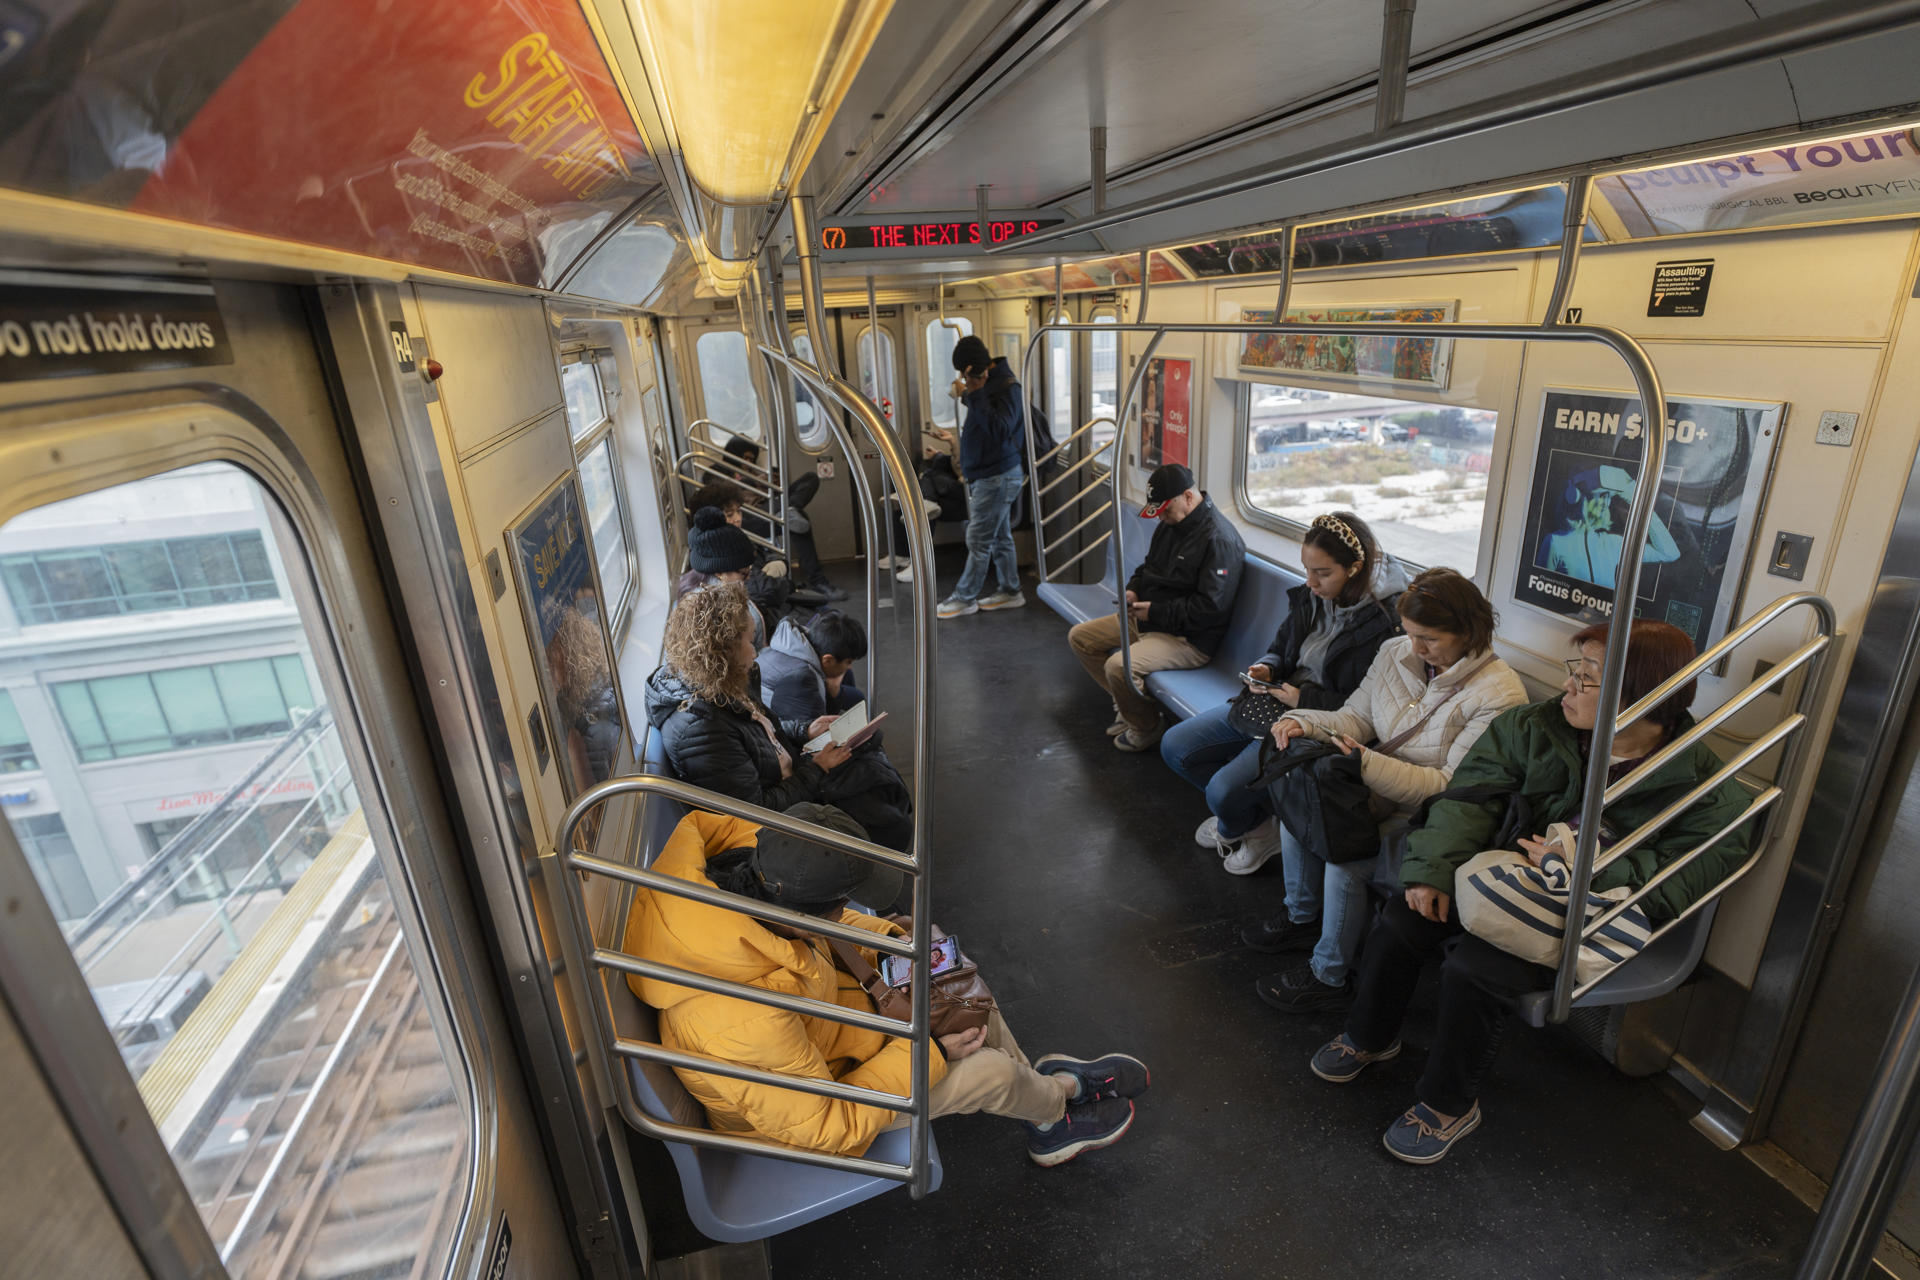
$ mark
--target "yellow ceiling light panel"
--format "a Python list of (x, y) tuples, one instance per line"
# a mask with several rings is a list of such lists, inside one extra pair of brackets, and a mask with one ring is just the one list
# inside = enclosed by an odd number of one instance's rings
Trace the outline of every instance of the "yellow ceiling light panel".
[(710, 197), (732, 204), (765, 203), (783, 195), (805, 168), (892, 6), (892, 0), (632, 0), (688, 173)]

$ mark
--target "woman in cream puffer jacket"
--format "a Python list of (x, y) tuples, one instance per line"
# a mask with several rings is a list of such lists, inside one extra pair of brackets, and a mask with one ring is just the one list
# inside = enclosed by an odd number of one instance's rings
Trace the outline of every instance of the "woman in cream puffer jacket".
[[(1428, 797), (1447, 788), (1454, 769), (1498, 714), (1528, 701), (1520, 677), (1492, 651), (1494, 610), (1470, 580), (1449, 569), (1430, 569), (1417, 577), (1397, 602), (1404, 634), (1383, 645), (1359, 687), (1338, 710), (1292, 711), (1274, 725), (1274, 738), (1283, 746), (1295, 736), (1311, 736), (1360, 753), (1362, 776), (1375, 799), (1374, 817), (1388, 823), (1407, 817)], [(1247, 941), (1261, 950), (1313, 949), (1309, 962), (1259, 981), (1261, 997), (1279, 1008), (1303, 1011), (1345, 1007), (1348, 971), (1369, 917), (1366, 885), (1374, 863), (1331, 864), (1277, 825), (1272, 835), (1285, 867), (1287, 915), (1249, 929)], [(1413, 735), (1388, 754), (1365, 745), (1385, 743), (1417, 725)]]

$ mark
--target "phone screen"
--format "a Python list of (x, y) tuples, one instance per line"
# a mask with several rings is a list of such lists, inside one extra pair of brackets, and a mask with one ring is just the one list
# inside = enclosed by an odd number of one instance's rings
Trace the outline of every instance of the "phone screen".
[[(937, 976), (957, 967), (961, 953), (956, 940), (951, 935), (932, 944), (932, 971)], [(881, 968), (882, 979), (890, 986), (904, 987), (909, 984), (911, 972), (911, 962), (907, 957), (885, 956)]]

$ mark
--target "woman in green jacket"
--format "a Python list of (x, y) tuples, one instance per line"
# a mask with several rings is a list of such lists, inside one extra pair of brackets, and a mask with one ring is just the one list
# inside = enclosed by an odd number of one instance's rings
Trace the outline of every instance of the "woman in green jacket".
[[(1477, 1086), (1497, 1050), (1515, 996), (1551, 987), (1555, 972), (1464, 933), (1451, 911), (1455, 871), (1490, 846), (1507, 809), (1505, 799), (1480, 803), (1444, 799), (1432, 805), (1426, 825), (1410, 835), (1401, 868), (1403, 895), (1389, 899), (1366, 942), (1356, 996), (1344, 1032), (1316, 1053), (1310, 1066), (1318, 1077), (1338, 1084), (1353, 1080), (1368, 1065), (1400, 1053), (1399, 1029), (1421, 973), (1428, 963), (1440, 963), (1439, 1025), (1411, 1108), (1384, 1135), (1390, 1153), (1410, 1163), (1434, 1163), (1481, 1121)], [(1578, 820), (1608, 627), (1601, 623), (1576, 633), (1563, 696), (1509, 710), (1496, 719), (1454, 772), (1451, 787), (1494, 786), (1525, 798), (1536, 829)], [(1736, 820), (1748, 804), (1747, 793), (1731, 778), (1712, 790), (1641, 846), (1599, 872), (1591, 882), (1596, 892), (1623, 885), (1636, 889)], [(1697, 743), (1681, 752), (1607, 809), (1602, 844), (1631, 832), (1717, 773), (1723, 763)], [(1657, 928), (1709, 893), (1746, 861), (1748, 834), (1744, 826), (1715, 843), (1640, 902)], [(1667, 623), (1639, 620), (1632, 624), (1620, 701), (1630, 706), (1686, 665), (1695, 654), (1687, 635)], [(1620, 778), (1691, 725), (1691, 681), (1613, 740), (1610, 777)], [(1537, 864), (1556, 850), (1539, 836), (1519, 838), (1520, 852)]]

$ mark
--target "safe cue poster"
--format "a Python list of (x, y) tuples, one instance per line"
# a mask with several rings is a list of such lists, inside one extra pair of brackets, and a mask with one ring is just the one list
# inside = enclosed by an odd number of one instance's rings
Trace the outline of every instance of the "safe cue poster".
[[(1702, 648), (1723, 634), (1735, 605), (1784, 410), (1782, 404), (1674, 399), (1668, 400), (1667, 448), (1644, 555), (1634, 616), (1671, 622)], [(1638, 398), (1602, 392), (1549, 389), (1544, 393), (1530, 499), (1515, 586), (1515, 599), (1582, 624), (1610, 619), (1628, 511), (1640, 482), (1646, 439)]]

